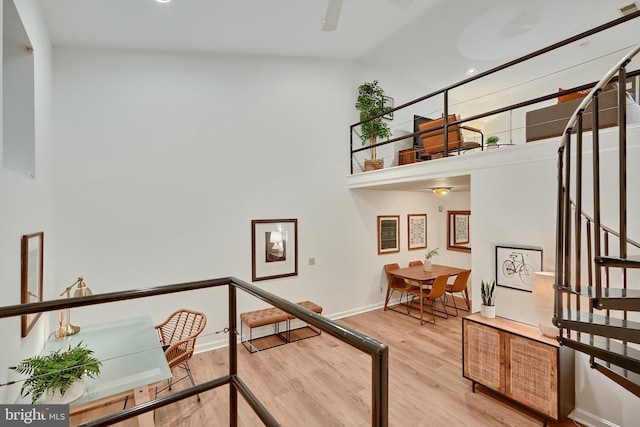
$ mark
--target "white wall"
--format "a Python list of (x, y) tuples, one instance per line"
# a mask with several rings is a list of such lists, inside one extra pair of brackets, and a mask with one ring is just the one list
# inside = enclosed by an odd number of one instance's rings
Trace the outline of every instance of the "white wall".
[[(545, 247), (545, 268), (552, 268), (555, 201), (555, 145), (539, 143), (518, 147), (519, 152), (500, 149), (490, 153), (468, 154), (458, 166), (443, 158), (441, 175), (471, 170), (471, 191), (442, 199), (427, 193), (350, 190), (348, 136), (357, 85), (362, 81), (362, 71), (345, 62), (262, 57), (175, 54), (69, 48), (55, 50), (53, 72), (55, 109), (50, 109), (48, 46), (45, 35), (29, 33), (36, 48), (36, 141), (38, 180), (30, 181), (1, 170), (0, 196), (15, 203), (3, 205), (0, 246), (0, 280), (10, 303), (19, 303), (19, 241), (21, 234), (45, 230), (45, 295), (52, 299), (81, 274), (96, 293), (232, 275), (250, 279), (250, 220), (266, 218), (299, 218), (299, 276), (256, 283), (290, 300), (310, 299), (324, 306), (326, 315), (337, 317), (382, 305), (384, 294), (383, 264), (422, 258), (422, 251), (406, 251), (406, 239), (401, 241), (401, 253), (377, 256), (376, 215), (400, 214), (402, 230), (406, 230), (406, 214), (426, 212), (429, 216), (429, 246), (445, 247), (445, 211), (471, 208), (473, 252), (470, 259), (466, 254), (442, 252), (436, 261), (473, 268), (473, 299), (479, 302), (478, 282), (493, 276), (495, 243), (531, 244)], [(210, 317), (203, 346), (222, 344), (227, 337), (213, 334), (226, 326), (226, 292), (213, 290), (162, 298), (73, 310), (73, 320), (80, 325), (147, 312), (159, 321), (179, 305), (202, 309)], [(619, 425), (638, 416), (634, 398), (610, 384), (617, 392), (578, 388), (577, 408), (595, 419), (611, 420)], [(498, 288), (498, 314), (533, 323), (535, 318), (527, 293)], [(50, 329), (45, 318), (29, 338), (20, 342), (18, 319), (3, 320), (0, 338), (23, 354)], [(24, 0), (19, 11), (28, 10), (33, 21), (24, 25), (38, 32), (37, 12), (30, 12), (35, 2)], [(593, 375), (584, 362), (578, 363), (578, 381), (591, 382)], [(240, 312), (263, 304), (241, 295)], [(622, 402), (594, 408), (593, 400)], [(13, 357), (2, 355), (0, 367), (16, 361)], [(317, 259), (314, 267), (307, 264), (310, 257)], [(624, 415), (614, 412), (624, 406)]]
[[(50, 123), (51, 111), (51, 49), (48, 36), (44, 29), (36, 0), (16, 0), (16, 6), (34, 48), (35, 106), (36, 121), (35, 125), (36, 179), (30, 179), (0, 167), (0, 249), (0, 289), (3, 305), (20, 304), (20, 243), (22, 235), (44, 231), (44, 299), (54, 298), (53, 280), (55, 267), (55, 253), (52, 249), (52, 245), (56, 238), (52, 219), (53, 201), (51, 159), (52, 153), (52, 132)], [(20, 318), (0, 319), (0, 341), (5, 351), (0, 352), (0, 382), (6, 383), (8, 379), (14, 378), (6, 367), (16, 363), (23, 354), (32, 354), (41, 348), (47, 329), (47, 319), (43, 317), (36, 327), (26, 339), (20, 339)], [(0, 402), (12, 402), (20, 387), (13, 387), (0, 387)]]

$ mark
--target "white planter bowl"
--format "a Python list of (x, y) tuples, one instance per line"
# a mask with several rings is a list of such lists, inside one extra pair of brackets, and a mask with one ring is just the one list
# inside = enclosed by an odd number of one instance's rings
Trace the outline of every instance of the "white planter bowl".
[(495, 306), (491, 306), (481, 305), (481, 316), (487, 318), (495, 318)]
[(84, 381), (80, 378), (73, 383), (67, 390), (64, 395), (61, 395), (60, 391), (61, 390), (57, 389), (52, 392), (47, 392), (45, 396), (45, 402), (49, 404), (67, 404), (81, 397), (84, 392)]

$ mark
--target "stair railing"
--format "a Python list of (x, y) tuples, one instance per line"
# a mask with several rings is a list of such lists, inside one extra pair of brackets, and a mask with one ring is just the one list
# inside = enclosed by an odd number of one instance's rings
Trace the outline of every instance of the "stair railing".
[[(556, 250), (556, 284), (561, 287), (567, 287), (571, 282), (571, 270), (565, 267), (571, 265), (572, 220), (570, 207), (572, 204), (570, 191), (572, 183), (571, 179), (572, 133), (576, 130), (577, 139), (575, 204), (576, 208), (576, 248), (581, 243), (580, 222), (579, 216), (582, 212), (582, 155), (584, 147), (582, 143), (583, 127), (583, 117), (587, 108), (592, 104), (593, 156), (593, 222), (595, 231), (604, 229), (601, 221), (600, 182), (600, 159), (598, 98), (604, 87), (618, 75), (619, 174), (618, 179), (620, 192), (619, 203), (619, 249), (620, 259), (627, 259), (627, 241), (628, 243), (626, 216), (627, 208), (626, 185), (626, 66), (640, 51), (639, 44), (612, 67), (581, 102), (570, 118), (564, 130), (558, 153), (558, 184)], [(595, 268), (595, 291), (596, 307), (603, 308), (598, 302), (602, 297), (602, 270)], [(597, 234), (593, 239), (595, 260), (602, 260), (602, 239)], [(556, 306), (561, 307), (561, 292), (556, 294)]]
[[(559, 329), (559, 342), (590, 356), (591, 366), (629, 391), (640, 397), (640, 353), (627, 343), (640, 343), (640, 325), (627, 320), (627, 311), (640, 311), (640, 290), (628, 288), (628, 268), (640, 268), (640, 257), (629, 255), (629, 248), (640, 249), (640, 243), (628, 238), (627, 217), (627, 192), (626, 67), (640, 51), (639, 44), (609, 70), (582, 101), (565, 126), (558, 152), (556, 255), (554, 322)], [(618, 126), (618, 231), (614, 230), (602, 224), (600, 191), (601, 178), (600, 161), (599, 96), (607, 84), (617, 80)], [(583, 144), (584, 114), (591, 105), (592, 135), (592, 173), (593, 219), (585, 213), (583, 207), (583, 160), (585, 149)], [(622, 268), (618, 286), (612, 286), (610, 268)], [(576, 133), (575, 174), (572, 170), (572, 135)], [(589, 312), (581, 311), (581, 296), (589, 299)], [(618, 255), (612, 255), (611, 241), (618, 242)], [(604, 316), (595, 313), (594, 309), (606, 311)], [(586, 260), (582, 259), (583, 247), (587, 249)], [(587, 278), (582, 276), (583, 267), (587, 268)], [(572, 201), (572, 187), (575, 197)], [(586, 281), (587, 287), (580, 285)], [(584, 234), (586, 242), (581, 241)]]

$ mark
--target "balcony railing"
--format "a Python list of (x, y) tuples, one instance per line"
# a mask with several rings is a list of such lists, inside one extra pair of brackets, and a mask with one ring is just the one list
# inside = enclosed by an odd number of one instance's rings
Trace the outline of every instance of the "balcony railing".
[(229, 370), (226, 375), (203, 382), (187, 389), (181, 390), (80, 425), (84, 426), (104, 426), (113, 424), (177, 402), (203, 392), (226, 385), (230, 385), (230, 426), (238, 426), (238, 402), (237, 397), (238, 391), (266, 426), (279, 426), (278, 422), (241, 379), (238, 374), (237, 338), (239, 334), (237, 326), (237, 288), (288, 313), (347, 344), (371, 357), (371, 375), (372, 391), (371, 402), (372, 426), (383, 427), (388, 425), (388, 347), (372, 338), (340, 325), (324, 317), (237, 278), (229, 277), (142, 289), (138, 289), (18, 305), (0, 307), (0, 319), (30, 314), (137, 299), (203, 289), (221, 287), (228, 287), (228, 322), (229, 340), (228, 344)]
[[(551, 92), (517, 102), (509, 102), (482, 112), (472, 106), (466, 105), (468, 112), (464, 117), (451, 120), (450, 116), (455, 106), (460, 104), (450, 103), (450, 96), (453, 90), (465, 91), (473, 84), (481, 84), (502, 71), (516, 72), (513, 67), (538, 59), (573, 43), (623, 24), (640, 16), (640, 10), (546, 47), (443, 88), (388, 110), (378, 115), (350, 125), (350, 148), (351, 174), (357, 173), (365, 168), (357, 166), (367, 157), (366, 150), (388, 147), (387, 152), (392, 153), (388, 157), (391, 161), (386, 163), (395, 166), (396, 144), (403, 144), (406, 149), (420, 150), (420, 136), (432, 132), (438, 128), (418, 129), (415, 123), (416, 113), (424, 109), (445, 119), (441, 127), (445, 144), (440, 156), (447, 157), (451, 152), (449, 132), (455, 126), (475, 128), (474, 122), (494, 118), (502, 114), (509, 114), (507, 127), (495, 129), (490, 133), (501, 133), (506, 136), (501, 140), (508, 140), (507, 145), (513, 145), (514, 141), (512, 136), (515, 131), (522, 130), (513, 125), (514, 115), (533, 105), (556, 99), (561, 96), (589, 89), (595, 85), (597, 81), (588, 82), (562, 91)], [(366, 142), (361, 146), (357, 143), (360, 138), (359, 132), (360, 126), (365, 123), (391, 114), (396, 117), (400, 114), (404, 114), (406, 120), (396, 127), (402, 132), (395, 132), (390, 139), (370, 145)], [(489, 133), (485, 131), (479, 142), (479, 151), (485, 150), (484, 140)], [(630, 78), (640, 75), (640, 71), (629, 71), (626, 77)], [(410, 130), (400, 129), (407, 124)], [(414, 115), (413, 121), (409, 115), (411, 111)], [(537, 84), (529, 81), (522, 84)], [(626, 52), (629, 48), (625, 46), (622, 50)], [(513, 92), (514, 87), (505, 90)]]

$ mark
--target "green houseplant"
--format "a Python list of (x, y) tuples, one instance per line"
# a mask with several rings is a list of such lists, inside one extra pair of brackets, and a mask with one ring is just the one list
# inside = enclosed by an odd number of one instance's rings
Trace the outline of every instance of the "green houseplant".
[(500, 139), (499, 137), (495, 135), (490, 135), (492, 136), (487, 137), (486, 141), (487, 147), (497, 147), (497, 144)]
[[(82, 346), (82, 341), (75, 346), (64, 351), (60, 349), (44, 356), (39, 355), (22, 360), (18, 365), (8, 368), (21, 374), (30, 376), (24, 382), (21, 389), (21, 396), (25, 397), (30, 394), (33, 405), (45, 394), (50, 401), (57, 391), (62, 400), (60, 403), (66, 403), (74, 399), (68, 395), (66, 400), (63, 396), (72, 394), (72, 389), (77, 381), (82, 380), (83, 374), (93, 379), (100, 374), (101, 362), (93, 356), (93, 351)], [(84, 389), (80, 388), (80, 393), (75, 398), (79, 397)]]
[[(355, 107), (360, 113), (360, 121), (364, 121), (381, 114), (385, 111), (384, 104), (384, 91), (379, 85), (378, 80), (371, 82), (365, 82), (358, 87), (358, 97)], [(361, 124), (361, 133), (360, 137), (363, 145), (368, 142), (371, 146), (371, 159), (365, 160), (365, 171), (382, 168), (384, 164), (384, 159), (376, 159), (376, 148), (372, 145), (375, 145), (378, 138), (387, 139), (391, 136), (391, 131), (387, 123), (383, 121), (382, 116)]]
[(432, 263), (431, 262), (431, 258), (438, 254), (438, 252), (439, 248), (436, 248), (432, 250), (427, 250), (427, 252), (425, 255), (425, 261), (423, 265), (424, 270), (426, 271), (430, 271)]
[(483, 317), (494, 318), (495, 316), (495, 280), (485, 281), (483, 280), (481, 283), (481, 296), (482, 300), (481, 309), (481, 314)]

